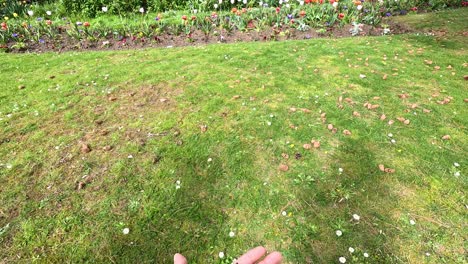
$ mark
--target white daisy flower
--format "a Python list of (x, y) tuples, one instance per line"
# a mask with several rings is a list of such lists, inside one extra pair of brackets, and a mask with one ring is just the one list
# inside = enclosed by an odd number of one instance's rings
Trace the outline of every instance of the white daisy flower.
[(225, 256), (224, 252), (219, 252), (218, 257), (219, 255), (219, 258), (223, 259)]
[(140, 13), (144, 13), (145, 11), (145, 10), (142, 6), (139, 10)]
[(411, 218), (410, 223), (411, 225), (415, 225), (417, 223), (412, 219)]
[(282, 215), (285, 216), (287, 215), (287, 212), (286, 211), (282, 211)]
[(336, 232), (335, 232), (338, 237), (342, 236), (342, 231), (340, 230), (336, 230)]
[(231, 237), (231, 238), (235, 236), (235, 234), (232, 230), (230, 233), (229, 231), (229, 237)]
[(460, 165), (460, 164), (456, 162), (453, 164), (455, 167), (459, 167)]
[(355, 249), (351, 247), (348, 248), (350, 249), (348, 249), (350, 253), (354, 253), (355, 251)]
[(103, 12), (107, 12), (108, 11), (108, 7), (107, 6), (103, 6), (102, 9)]
[(365, 258), (368, 258), (369, 256), (370, 255), (366, 252), (363, 254)]
[(340, 257), (339, 260), (340, 263), (346, 263), (346, 258), (344, 257)]
[(27, 13), (29, 16), (33, 16), (34, 14), (34, 12), (32, 10), (28, 10)]
[(356, 214), (353, 214), (353, 219), (357, 221), (361, 220), (360, 219), (360, 216)]
[(46, 11), (46, 14), (49, 16), (53, 15), (52, 14), (52, 12), (50, 11)]
[(124, 236), (125, 235), (129, 234), (130, 230), (129, 228), (124, 228), (122, 232), (123, 232)]

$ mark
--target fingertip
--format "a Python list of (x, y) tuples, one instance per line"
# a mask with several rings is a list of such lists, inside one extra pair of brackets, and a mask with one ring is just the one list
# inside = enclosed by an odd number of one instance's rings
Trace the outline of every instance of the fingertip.
[(259, 264), (279, 264), (281, 263), (283, 258), (282, 259), (282, 254), (279, 252), (275, 251), (266, 256), (265, 259), (258, 263)]
[(182, 255), (178, 253), (177, 252), (174, 256), (174, 264), (187, 264), (187, 262), (186, 258)]

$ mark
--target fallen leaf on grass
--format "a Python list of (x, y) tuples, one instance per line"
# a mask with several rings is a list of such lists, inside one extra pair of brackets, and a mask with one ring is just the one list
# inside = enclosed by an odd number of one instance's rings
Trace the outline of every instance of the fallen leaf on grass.
[(453, 98), (454, 97), (447, 97), (445, 98), (441, 101), (437, 101), (438, 104), (444, 105), (450, 103)]
[(400, 94), (397, 96), (401, 99), (406, 99), (410, 97), (409, 94), (403, 93), (404, 94)]
[(334, 128), (332, 124), (328, 124), (327, 126), (328, 130), (333, 130), (333, 128)]
[(289, 155), (286, 153), (282, 153), (281, 156), (285, 159), (289, 159)]
[(200, 129), (202, 133), (205, 133), (207, 130), (207, 125), (200, 125)]
[(388, 168), (384, 168), (386, 167), (382, 164), (379, 164), (378, 166), (380, 171), (388, 173), (394, 173), (395, 171), (395, 169)]
[(442, 139), (445, 140), (450, 140), (451, 138), (451, 136), (449, 135), (446, 135), (442, 136)]
[(440, 70), (440, 66), (435, 66), (434, 69), (436, 70)]
[(465, 98), (464, 101), (466, 103), (468, 103), (468, 98)]
[(380, 117), (380, 121), (381, 119), (382, 121), (386, 119), (386, 115), (384, 114), (383, 113)]
[(301, 108), (301, 111), (304, 113), (311, 113), (311, 110), (310, 110), (306, 108)]
[(289, 166), (285, 164), (280, 164), (279, 166), (279, 170), (285, 172), (289, 170)]
[(164, 98), (160, 98), (159, 101), (163, 103), (168, 101), (170, 99)]
[(288, 110), (290, 110), (290, 112), (295, 112), (298, 110), (296, 108), (292, 107)]
[(387, 74), (383, 74), (385, 75), (381, 78), (384, 80), (386, 80), (388, 76)]
[(312, 147), (312, 145), (307, 143), (303, 145), (303, 148), (307, 150), (311, 149)]
[(423, 109), (423, 112), (425, 113), (429, 113), (432, 111), (428, 109)]
[(397, 117), (396, 119), (401, 122), (404, 122), (406, 119), (402, 117)]
[(109, 97), (108, 100), (112, 102), (116, 101), (118, 99), (115, 97)]
[(311, 140), (311, 144), (312, 143), (314, 148), (319, 148), (320, 146), (320, 142), (315, 140)]
[(355, 111), (353, 112), (353, 116), (358, 117), (360, 117), (361, 116), (359, 112)]
[(111, 146), (107, 146), (103, 147), (104, 152), (105, 151), (109, 151), (112, 150), (113, 147)]
[(347, 136), (352, 134), (351, 133), (349, 130), (345, 129), (344, 131), (343, 129), (343, 134)]
[(388, 125), (390, 125), (394, 124), (394, 120), (389, 120), (388, 123)]
[(23, 90), (21, 89), (25, 89), (26, 86), (24, 85), (20, 85), (19, 84), (18, 89)]
[(385, 168), (383, 164), (379, 164), (378, 166), (380, 171), (384, 172), (385, 170)]
[(431, 65), (433, 62), (430, 60), (424, 60), (425, 63), (429, 65)]
[(87, 144), (82, 144), (81, 147), (81, 152), (84, 153), (89, 153), (91, 150), (90, 146)]
[(406, 125), (410, 124), (410, 120), (408, 119), (406, 119), (403, 123)]
[(236, 95), (231, 98), (236, 99), (238, 99), (242, 97), (240, 95)]

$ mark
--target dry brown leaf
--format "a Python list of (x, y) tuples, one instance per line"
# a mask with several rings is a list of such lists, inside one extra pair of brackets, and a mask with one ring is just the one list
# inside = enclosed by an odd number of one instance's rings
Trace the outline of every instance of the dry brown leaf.
[(410, 124), (410, 120), (408, 119), (406, 119), (403, 123), (406, 125)]
[(468, 98), (465, 98), (464, 101), (466, 103), (468, 103)]
[(292, 107), (288, 110), (290, 110), (290, 112), (295, 112), (298, 110), (296, 108)]
[(380, 100), (380, 97), (379, 96), (375, 96), (374, 98), (373, 96), (373, 100)]
[(381, 121), (382, 119), (382, 121), (386, 119), (386, 115), (384, 114), (382, 114), (380, 118)]
[(279, 166), (279, 170), (285, 172), (289, 170), (289, 166), (285, 164), (280, 164)]
[(385, 172), (388, 173), (394, 173), (395, 171), (395, 169), (387, 168), (385, 168)]
[(84, 142), (81, 146), (81, 152), (84, 153), (89, 153), (91, 151), (91, 147), (87, 144), (84, 144)]
[(333, 129), (333, 125), (332, 124), (328, 124), (327, 128), (329, 129), (327, 130), (332, 130)]
[(388, 123), (388, 125), (390, 125), (394, 124), (394, 120), (389, 120)]
[(289, 159), (289, 155), (286, 153), (282, 153), (281, 156), (285, 159)]
[(383, 164), (379, 164), (378, 166), (380, 171), (384, 172), (385, 170), (385, 168)]
[(303, 148), (307, 150), (311, 149), (312, 147), (312, 145), (307, 143), (303, 145)]
[(206, 132), (208, 127), (206, 126), (208, 125), (200, 125), (200, 129), (202, 133), (205, 133)]
[(292, 129), (297, 129), (298, 127), (292, 124), (291, 124), (288, 126)]
[(108, 100), (112, 102), (116, 101), (118, 99), (115, 97), (109, 97)]
[(434, 63), (430, 60), (424, 60), (425, 63), (430, 65), (430, 64)]
[(360, 117), (361, 116), (359, 112), (355, 111), (353, 112), (353, 116), (358, 117)]
[(415, 104), (411, 104), (410, 107), (410, 108), (414, 109), (418, 107), (418, 104), (414, 103)]
[(311, 110), (310, 110), (306, 108), (301, 108), (301, 111), (304, 113), (311, 113)]
[(235, 95), (231, 98), (235, 99), (239, 99), (242, 97), (239, 95)]
[(343, 100), (343, 97), (341, 95), (338, 99), (338, 101), (340, 104)]
[(388, 76), (387, 74), (383, 74), (385, 75), (381, 78), (384, 80), (385, 80), (389, 77)]
[(402, 117), (397, 117), (396, 119), (401, 122), (404, 122), (406, 119)]
[(370, 105), (370, 109), (376, 109), (380, 107), (381, 106), (377, 104), (375, 105)]
[(432, 111), (428, 109), (423, 109), (423, 112), (425, 113), (429, 113)]
[(351, 133), (349, 130), (345, 129), (343, 132), (343, 134), (347, 136), (352, 134)]
[(397, 96), (401, 99), (406, 99), (410, 97), (409, 94), (403, 93), (405, 94), (400, 94)]
[(319, 148), (320, 146), (320, 142), (318, 141), (312, 140), (311, 143), (312, 143), (314, 148)]
[(439, 66), (435, 66), (434, 69), (436, 70), (440, 70), (441, 67)]
[(333, 128), (332, 131), (332, 133), (335, 133), (333, 134), (337, 133), (337, 128)]
[(168, 101), (168, 99), (166, 98), (162, 98), (158, 100), (163, 103)]
[(109, 151), (112, 150), (113, 147), (108, 145), (108, 146), (103, 147), (104, 152), (105, 151)]
[(451, 138), (451, 136), (449, 135), (446, 135), (442, 136), (442, 139), (445, 140), (450, 140)]
[(338, 105), (339, 110), (340, 109), (343, 109), (344, 107), (344, 106), (340, 104), (341, 105)]
[(322, 113), (320, 116), (321, 118), (325, 118), (326, 117), (326, 113)]

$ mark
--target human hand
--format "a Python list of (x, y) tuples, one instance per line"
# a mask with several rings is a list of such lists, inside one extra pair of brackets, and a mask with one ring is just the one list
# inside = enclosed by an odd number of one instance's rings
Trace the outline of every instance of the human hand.
[[(282, 260), (282, 255), (278, 252), (273, 252), (269, 254), (264, 258), (263, 257), (267, 252), (265, 248), (261, 246), (255, 248), (250, 250), (246, 253), (237, 259), (236, 264), (256, 264), (254, 263), (261, 264), (280, 264)], [(174, 264), (188, 264), (186, 259), (182, 254), (177, 253), (174, 257)]]

